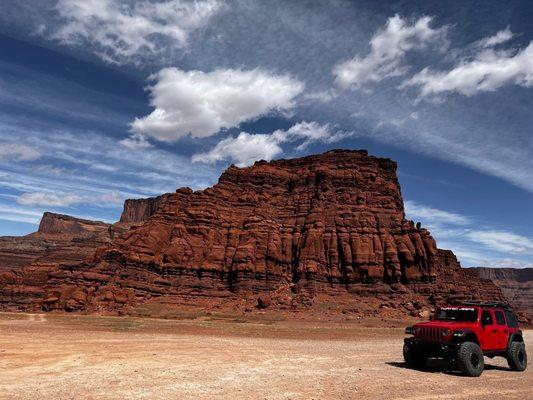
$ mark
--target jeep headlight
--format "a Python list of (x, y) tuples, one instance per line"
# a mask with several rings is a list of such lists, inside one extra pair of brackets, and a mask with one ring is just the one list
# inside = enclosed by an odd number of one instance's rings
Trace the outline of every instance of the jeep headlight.
[(411, 326), (409, 326), (405, 328), (405, 334), (413, 334), (413, 327)]
[(420, 332), (421, 328), (417, 326), (413, 327), (413, 333), (414, 335), (418, 335)]
[(450, 329), (446, 328), (442, 330), (442, 336), (451, 336), (453, 333), (454, 332)]

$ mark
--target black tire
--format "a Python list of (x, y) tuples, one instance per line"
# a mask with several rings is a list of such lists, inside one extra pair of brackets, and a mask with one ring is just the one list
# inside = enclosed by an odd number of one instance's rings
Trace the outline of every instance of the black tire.
[(404, 359), (408, 367), (416, 369), (421, 369), (425, 367), (427, 363), (427, 359), (428, 359), (426, 355), (417, 351), (415, 347), (411, 347), (404, 345), (403, 349), (403, 353)]
[(507, 358), (508, 364), (511, 370), (516, 371), (522, 371), (526, 370), (527, 366), (527, 355), (524, 343), (515, 341), (510, 344), (508, 351)]
[(483, 353), (479, 346), (473, 342), (466, 342), (461, 344), (458, 352), (457, 357), (458, 366), (462, 372), (469, 376), (473, 377), (477, 377), (481, 375), (484, 369), (484, 358)]

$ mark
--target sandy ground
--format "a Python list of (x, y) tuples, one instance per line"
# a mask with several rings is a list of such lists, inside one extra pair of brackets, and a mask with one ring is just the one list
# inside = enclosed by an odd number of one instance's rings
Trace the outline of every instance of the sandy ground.
[[(14, 314), (0, 314), (0, 399), (325, 399), (487, 399), (520, 399), (533, 398), (533, 367), (522, 373), (510, 372), (504, 359), (486, 359), (486, 370), (480, 378), (467, 378), (452, 372), (445, 372), (438, 363), (433, 363), (427, 371), (410, 370), (405, 367), (401, 356), (403, 329), (367, 327), (352, 323), (253, 320), (208, 318), (178, 321), (108, 317)], [(533, 331), (525, 332), (528, 352), (533, 360)]]

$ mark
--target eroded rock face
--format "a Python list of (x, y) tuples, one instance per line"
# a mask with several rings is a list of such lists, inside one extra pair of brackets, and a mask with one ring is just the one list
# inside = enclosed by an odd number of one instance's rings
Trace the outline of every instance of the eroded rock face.
[(129, 199), (125, 201), (123, 211), (120, 218), (120, 222), (125, 223), (135, 223), (144, 222), (153, 215), (169, 195), (165, 194), (157, 197), (140, 199)]
[(481, 279), (488, 279), (495, 283), (502, 291), (511, 304), (515, 305), (517, 309), (521, 311), (530, 321), (533, 320), (533, 268), (526, 268), (520, 269), (516, 268), (472, 268)]
[[(368, 310), (382, 312), (391, 309), (416, 315), (432, 305), (453, 298), (503, 300), (501, 291), (489, 281), (480, 281), (475, 274), (461, 269), (453, 253), (439, 250), (427, 229), (416, 229), (412, 221), (406, 220), (394, 161), (368, 156), (365, 151), (331, 151), (324, 154), (289, 160), (258, 162), (250, 168), (229, 167), (215, 186), (198, 192), (185, 188), (159, 198), (156, 206), (145, 203), (151, 217), (145, 222), (126, 231), (106, 246), (98, 249), (92, 261), (73, 266), (41, 265), (3, 277), (3, 285), (0, 291), (5, 303), (19, 307), (40, 307), (46, 309), (127, 309), (141, 304), (194, 305), (201, 307), (218, 306), (271, 308), (328, 307), (334, 311), (356, 312), (366, 303)], [(137, 220), (137, 214), (125, 211), (126, 219)]]
[(167, 198), (158, 211), (147, 223), (130, 231), (114, 242), (112, 247), (102, 254), (103, 260), (119, 256), (132, 263), (153, 265), (166, 274), (175, 271), (225, 274), (229, 285), (235, 290), (249, 281), (240, 277), (250, 274), (256, 275), (255, 284), (283, 282), (317, 281), (331, 284), (413, 282), (428, 282), (436, 279), (434, 258), (436, 253), (436, 243), (425, 229), (417, 230), (411, 221), (405, 220), (402, 200), (396, 174), (396, 165), (393, 161), (366, 156), (358, 152), (331, 152), (324, 155), (269, 163), (258, 163), (250, 168), (229, 167), (215, 187), (196, 193), (183, 188)]

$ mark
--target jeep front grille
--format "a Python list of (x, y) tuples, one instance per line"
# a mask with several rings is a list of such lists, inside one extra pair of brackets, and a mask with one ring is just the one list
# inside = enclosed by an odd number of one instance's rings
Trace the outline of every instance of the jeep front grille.
[(443, 328), (434, 327), (428, 326), (423, 326), (421, 327), (420, 327), (416, 337), (421, 340), (433, 342), (440, 342), (442, 339), (442, 334)]

